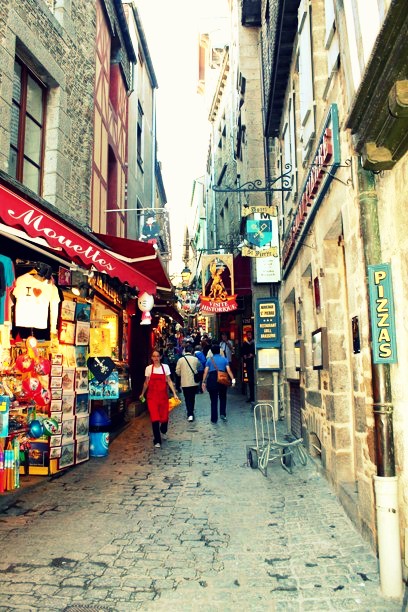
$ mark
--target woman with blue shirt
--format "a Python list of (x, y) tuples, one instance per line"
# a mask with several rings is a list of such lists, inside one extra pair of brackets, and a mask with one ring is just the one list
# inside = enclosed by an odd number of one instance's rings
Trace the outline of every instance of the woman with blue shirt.
[(223, 421), (227, 421), (226, 412), (227, 392), (228, 386), (217, 383), (217, 370), (227, 372), (232, 381), (232, 385), (235, 385), (235, 380), (227, 359), (220, 354), (220, 345), (212, 345), (211, 350), (212, 356), (207, 359), (203, 377), (203, 381), (202, 385), (203, 391), (208, 390), (211, 402), (211, 422), (215, 424), (218, 420), (218, 398), (219, 400), (219, 409), (220, 417)]

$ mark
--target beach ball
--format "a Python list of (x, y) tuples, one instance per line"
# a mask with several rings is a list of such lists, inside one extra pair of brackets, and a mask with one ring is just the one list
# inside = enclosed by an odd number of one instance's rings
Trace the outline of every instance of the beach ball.
[(59, 430), (59, 423), (54, 419), (50, 418), (47, 418), (43, 419), (42, 424), (45, 435), (49, 436), (57, 434)]
[(29, 434), (31, 438), (37, 438), (41, 437), (44, 433), (44, 431), (43, 426), (41, 421), (37, 419), (35, 419), (30, 422), (29, 427)]

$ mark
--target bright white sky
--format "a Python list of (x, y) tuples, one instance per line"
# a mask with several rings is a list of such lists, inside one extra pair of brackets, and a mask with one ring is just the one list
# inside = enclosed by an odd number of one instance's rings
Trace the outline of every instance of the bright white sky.
[(171, 235), (173, 259), (170, 265), (170, 274), (180, 273), (183, 267), (181, 256), (188, 210), (190, 205), (194, 179), (202, 176), (205, 172), (205, 168), (209, 137), (208, 113), (204, 106), (204, 99), (197, 94), (198, 76), (198, 32), (209, 31), (214, 18), (226, 10), (227, 0), (138, 0), (137, 5), (158, 83), (157, 98), (157, 122), (158, 158), (162, 163), (162, 172), (170, 213)]

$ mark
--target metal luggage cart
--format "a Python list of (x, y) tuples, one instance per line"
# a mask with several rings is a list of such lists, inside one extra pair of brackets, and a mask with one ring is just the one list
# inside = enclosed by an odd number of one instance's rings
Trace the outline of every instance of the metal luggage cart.
[(276, 427), (276, 417), (274, 407), (268, 403), (258, 403), (254, 408), (254, 416), (255, 434), (256, 442), (255, 446), (247, 446), (247, 464), (254, 469), (258, 468), (266, 477), (268, 464), (278, 459), (283, 467), (288, 473), (293, 474), (293, 465), (299, 463), (305, 466), (307, 462), (307, 454), (302, 444), (303, 438), (296, 438), (290, 434), (286, 434), (282, 439), (278, 439)]

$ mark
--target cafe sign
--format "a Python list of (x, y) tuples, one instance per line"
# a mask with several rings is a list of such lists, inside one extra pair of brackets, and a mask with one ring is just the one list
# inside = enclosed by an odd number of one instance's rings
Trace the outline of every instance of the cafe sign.
[(256, 344), (257, 348), (265, 348), (280, 347), (281, 345), (280, 323), (279, 310), (279, 303), (277, 298), (259, 298), (256, 302), (256, 314), (255, 323), (256, 327), (255, 334)]
[(368, 266), (368, 275), (372, 339), (372, 344), (373, 362), (377, 364), (382, 363), (397, 363), (397, 353), (393, 296), (391, 270), (390, 264), (384, 263), (385, 264), (371, 265)]

